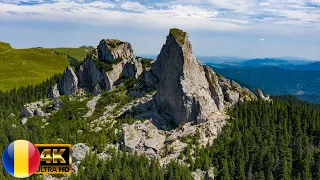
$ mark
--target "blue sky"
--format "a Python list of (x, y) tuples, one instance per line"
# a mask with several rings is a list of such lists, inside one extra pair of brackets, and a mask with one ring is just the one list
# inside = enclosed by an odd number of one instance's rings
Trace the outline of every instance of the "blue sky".
[(208, 56), (216, 56), (265, 57), (295, 56), (313, 60), (320, 60), (320, 0), (188, 0), (157, 0), (153, 1), (141, 0), (102, 0), (98, 1), (88, 0), (0, 0), (0, 41), (10, 42), (15, 48), (21, 48), (41, 46), (46, 47), (77, 47), (83, 45), (92, 45), (96, 46), (101, 39), (110, 38), (117, 38), (131, 43), (137, 54), (159, 54), (170, 27), (178, 27), (188, 32), (195, 55)]

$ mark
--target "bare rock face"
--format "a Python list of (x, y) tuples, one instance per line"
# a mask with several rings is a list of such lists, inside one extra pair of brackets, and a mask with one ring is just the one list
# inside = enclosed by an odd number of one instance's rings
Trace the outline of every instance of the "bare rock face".
[(99, 84), (96, 84), (92, 93), (93, 93), (94, 96), (96, 96), (100, 94), (101, 94), (101, 89)]
[(98, 54), (99, 60), (104, 61), (111, 61), (119, 58), (123, 60), (124, 61), (129, 61), (135, 59), (135, 54), (134, 56), (133, 50), (131, 44), (127, 42), (123, 42), (119, 40), (113, 39), (104, 39), (106, 40), (101, 40), (100, 43), (97, 48), (98, 50)]
[(269, 95), (267, 95), (265, 96), (260, 89), (255, 89), (257, 90), (253, 93), (258, 97), (258, 99), (266, 101), (270, 101), (270, 99)]
[(225, 107), (224, 104), (224, 95), (221, 87), (219, 84), (218, 77), (214, 71), (208, 66), (206, 65), (204, 68), (207, 80), (208, 80), (212, 98), (215, 102), (219, 110), (223, 111)]
[(77, 72), (77, 74), (79, 78), (79, 87), (91, 92), (92, 91), (93, 91), (96, 84), (99, 84), (101, 88), (105, 90), (109, 90), (110, 89), (110, 85), (108, 81), (107, 82), (105, 73), (99, 70), (94, 62), (93, 57), (89, 57), (82, 65), (81, 64)]
[(165, 139), (165, 135), (160, 131), (149, 121), (141, 122), (139, 121), (134, 124), (130, 125), (126, 124), (123, 125), (121, 134), (120, 135), (121, 144), (120, 144), (123, 149), (129, 152), (133, 152), (136, 151), (139, 153), (145, 153), (145, 151), (151, 155), (155, 155), (161, 153), (161, 151), (164, 146)]
[[(167, 38), (166, 43), (162, 48), (156, 62), (151, 65), (151, 69), (155, 76), (155, 78), (150, 81), (155, 84), (157, 91), (155, 98), (158, 113), (166, 120), (175, 122), (177, 124), (183, 124), (189, 122), (201, 123), (213, 119), (215, 113), (219, 111), (222, 112), (238, 103), (246, 101), (256, 100), (258, 95), (261, 99), (268, 100), (262, 95), (258, 91), (257, 96), (247, 89), (241, 87), (236, 81), (231, 81), (216, 73), (208, 66), (203, 66), (192, 53), (192, 48), (188, 38), (188, 34), (180, 29), (171, 29)], [(148, 74), (144, 73), (145, 78)]]
[(48, 97), (49, 98), (58, 98), (60, 95), (58, 88), (58, 84), (55, 84), (51, 89), (49, 92)]
[(110, 71), (106, 72), (106, 83), (109, 84), (110, 89), (116, 85), (117, 85), (117, 81), (121, 78), (121, 75), (123, 71), (123, 66), (122, 62), (119, 62), (119, 63), (112, 65), (112, 68), (114, 68)]
[(58, 88), (61, 95), (68, 95), (75, 94), (77, 92), (78, 88), (78, 78), (72, 68), (68, 67), (67, 67), (65, 72), (63, 78), (59, 84)]
[(141, 62), (137, 60), (133, 60), (132, 62), (124, 64), (123, 67), (122, 75), (126, 78), (134, 77), (138, 78), (138, 76), (140, 76), (142, 74), (143, 70)]
[(159, 84), (156, 96), (156, 102), (159, 108), (163, 112), (167, 115), (166, 119), (172, 118), (177, 124), (193, 121), (199, 123), (204, 122), (212, 118), (213, 113), (219, 109), (212, 98), (209, 84), (207, 80), (203, 66), (192, 53), (192, 48), (190, 42), (189, 42), (187, 33), (177, 29), (171, 29), (170, 33), (167, 37), (166, 43), (162, 48), (161, 52), (158, 57), (156, 63), (155, 61), (156, 75), (159, 80)]
[(24, 117), (30, 117), (37, 116), (42, 117), (51, 115), (48, 113), (44, 113), (42, 110), (44, 107), (49, 105), (50, 101), (37, 101), (35, 102), (34, 102), (24, 105), (22, 109), (21, 116)]
[(63, 102), (58, 98), (54, 98), (53, 103), (54, 103), (52, 107), (53, 112), (54, 111), (57, 111), (58, 109), (63, 107)]

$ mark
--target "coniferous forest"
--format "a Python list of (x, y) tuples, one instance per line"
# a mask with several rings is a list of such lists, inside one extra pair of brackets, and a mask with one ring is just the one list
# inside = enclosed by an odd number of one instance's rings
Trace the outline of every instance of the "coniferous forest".
[[(165, 169), (161, 168), (157, 159), (150, 160), (143, 156), (121, 152), (111, 152), (108, 160), (99, 160), (95, 154), (91, 154), (82, 161), (82, 166), (91, 168), (80, 168), (77, 176), (71, 175), (70, 179), (150, 179), (159, 180), (164, 179), (173, 180), (192, 179), (191, 172), (197, 169), (208, 170), (209, 167), (214, 166), (216, 179), (226, 180), (231, 179), (247, 180), (256, 179), (320, 179), (320, 106), (299, 100), (291, 96), (273, 97), (273, 102), (265, 102), (259, 101), (247, 102), (229, 110), (230, 119), (220, 135), (215, 141), (213, 146), (201, 147), (194, 153), (195, 159), (189, 167), (172, 161)], [(62, 76), (56, 76), (39, 85), (24, 87), (6, 92), (0, 92), (0, 152), (11, 142), (17, 139), (27, 139), (33, 142), (51, 142), (57, 132), (63, 136), (67, 131), (75, 131), (77, 125), (81, 127), (81, 123), (75, 123), (71, 126), (67, 121), (65, 126), (58, 118), (72, 122), (72, 118), (68, 120), (69, 115), (74, 113), (73, 108), (80, 105), (70, 103), (64, 108), (60, 110), (54, 118), (59, 123), (51, 129), (46, 131), (41, 130), (36, 122), (32, 122), (27, 126), (12, 128), (12, 124), (18, 124), (19, 116), (23, 104), (43, 98), (48, 94), (49, 88)], [(0, 179), (11, 179), (11, 176), (7, 174), (0, 165)], [(95, 144), (102, 142), (99, 135), (87, 137)], [(70, 137), (66, 139), (71, 143), (76, 143), (79, 139)], [(41, 179), (41, 176), (32, 176), (31, 179)], [(105, 141), (114, 141), (115, 137), (111, 138)]]

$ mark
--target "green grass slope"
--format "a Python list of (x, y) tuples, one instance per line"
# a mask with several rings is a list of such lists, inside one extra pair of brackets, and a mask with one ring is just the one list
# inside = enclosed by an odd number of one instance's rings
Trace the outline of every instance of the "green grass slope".
[[(24, 86), (32, 84), (37, 84), (47, 79), (55, 74), (64, 72), (65, 68), (69, 63), (67, 56), (62, 54), (58, 55), (52, 50), (39, 48), (25, 49), (11, 49), (4, 51), (2, 50), (9, 47), (5, 43), (1, 43), (0, 46), (0, 91), (4, 91), (12, 89), (15, 87), (17, 88), (21, 86)], [(3, 51), (1, 54), (1, 50)]]
[(5, 52), (13, 49), (9, 43), (1, 42), (0, 40), (0, 53), (4, 53)]
[(54, 50), (59, 53), (65, 54), (77, 59), (77, 60), (81, 62), (82, 61), (83, 61), (87, 53), (91, 51), (93, 49), (91, 48), (87, 48), (81, 47), (79, 48), (55, 48)]

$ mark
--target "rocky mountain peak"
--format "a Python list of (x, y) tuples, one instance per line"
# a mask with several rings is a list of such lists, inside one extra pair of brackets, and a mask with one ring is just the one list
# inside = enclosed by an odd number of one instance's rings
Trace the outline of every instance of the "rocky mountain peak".
[(183, 124), (189, 122), (201, 123), (210, 120), (212, 120), (216, 113), (223, 112), (227, 108), (233, 106), (239, 102), (257, 99), (257, 96), (247, 89), (241, 87), (238, 83), (231, 81), (216, 73), (208, 66), (203, 66), (197, 58), (192, 53), (192, 47), (187, 33), (174, 27), (170, 31), (158, 57), (153, 66), (153, 70), (159, 81), (155, 98), (156, 105), (159, 113), (164, 119), (171, 120), (177, 124)]
[(134, 59), (135, 59), (135, 57), (133, 49), (130, 43), (121, 41), (117, 39), (105, 39), (101, 40), (97, 48), (98, 50), (98, 56), (100, 61), (111, 61), (116, 59), (120, 59), (126, 61), (130, 61)]
[(192, 48), (186, 33), (178, 29), (171, 29), (166, 41), (166, 43), (163, 47), (155, 63), (156, 74), (159, 80), (159, 83), (156, 96), (156, 102), (159, 107), (164, 113), (166, 119), (173, 119), (178, 124), (189, 122), (191, 121), (202, 122), (209, 120), (215, 111), (217, 111), (217, 106), (211, 96), (209, 84), (206, 78), (204, 69), (199, 61), (192, 53)]

